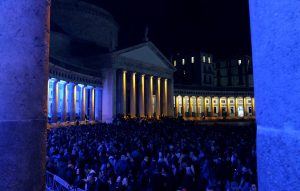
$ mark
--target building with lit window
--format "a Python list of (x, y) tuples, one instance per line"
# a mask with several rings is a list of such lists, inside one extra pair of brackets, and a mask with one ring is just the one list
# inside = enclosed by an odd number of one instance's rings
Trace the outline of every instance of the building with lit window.
[[(174, 86), (174, 104), (175, 116), (192, 117), (210, 116), (211, 117), (220, 117), (224, 116), (231, 117), (253, 117), (255, 114), (255, 105), (253, 89), (253, 75), (251, 58), (248, 56), (240, 56), (226, 60), (215, 60), (213, 55), (202, 52), (197, 53), (183, 54), (177, 54), (172, 57), (172, 62), (177, 71), (174, 74), (175, 83)], [(185, 61), (183, 65), (183, 60)]]

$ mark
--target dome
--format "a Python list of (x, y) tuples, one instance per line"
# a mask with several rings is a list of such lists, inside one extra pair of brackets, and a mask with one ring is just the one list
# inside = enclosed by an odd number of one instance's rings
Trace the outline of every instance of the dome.
[(68, 0), (53, 0), (51, 10), (51, 30), (56, 30), (56, 32), (62, 33), (77, 41), (92, 43), (99, 47), (104, 48), (110, 51), (115, 49), (118, 44), (118, 30), (119, 26), (115, 21), (110, 13), (103, 9), (97, 6), (78, 0), (74, 1)]

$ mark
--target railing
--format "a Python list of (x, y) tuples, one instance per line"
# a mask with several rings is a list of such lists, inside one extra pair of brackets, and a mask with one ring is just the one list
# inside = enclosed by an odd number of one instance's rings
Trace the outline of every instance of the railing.
[(74, 188), (70, 185), (64, 180), (58, 176), (48, 171), (46, 173), (46, 191), (85, 191), (85, 190), (78, 188)]

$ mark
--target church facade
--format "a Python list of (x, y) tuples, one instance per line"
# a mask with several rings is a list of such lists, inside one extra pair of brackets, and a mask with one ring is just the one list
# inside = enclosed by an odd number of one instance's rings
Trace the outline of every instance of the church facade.
[[(253, 91), (246, 88), (235, 89), (216, 87), (215, 82), (216, 75), (213, 73), (215, 69), (212, 57), (205, 54), (201, 55), (203, 65), (198, 65), (202, 75), (189, 75), (189, 72), (198, 70), (190, 67), (188, 59), (180, 58), (168, 60), (151, 41), (146, 41), (137, 45), (122, 49), (118, 49), (118, 34), (119, 26), (108, 12), (101, 8), (83, 1), (56, 0), (52, 2), (51, 22), (50, 64), (48, 86), (48, 123), (54, 123), (70, 121), (94, 121), (111, 122), (118, 114), (136, 117), (180, 116), (197, 118), (203, 116), (219, 117), (223, 116), (236, 117), (253, 116), (255, 112), (254, 105)], [(197, 82), (201, 86), (185, 85), (180, 80), (187, 82)], [(198, 57), (191, 57), (191, 64), (198, 61)], [(224, 84), (224, 78), (220, 78)]]

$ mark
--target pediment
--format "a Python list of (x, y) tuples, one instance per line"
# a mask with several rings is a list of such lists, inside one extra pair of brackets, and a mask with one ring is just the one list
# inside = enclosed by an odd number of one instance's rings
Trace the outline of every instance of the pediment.
[(146, 43), (141, 44), (124, 49), (116, 52), (115, 54), (119, 57), (120, 57), (124, 58), (128, 60), (132, 60), (139, 63), (144, 64), (148, 66), (153, 66), (157, 68), (160, 68), (170, 70), (174, 70), (174, 68), (171, 64), (169, 60), (156, 48), (154, 44), (150, 42), (146, 42)]

